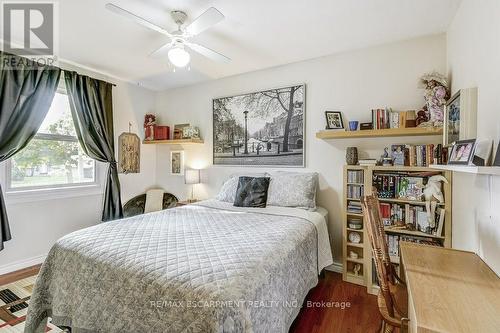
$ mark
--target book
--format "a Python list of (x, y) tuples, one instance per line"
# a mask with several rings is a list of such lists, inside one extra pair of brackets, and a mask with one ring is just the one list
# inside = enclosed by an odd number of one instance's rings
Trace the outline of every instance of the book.
[(434, 234), (437, 236), (442, 236), (443, 227), (444, 225), (445, 213), (445, 209), (441, 208), (439, 212), (439, 218), (437, 223), (436, 230)]

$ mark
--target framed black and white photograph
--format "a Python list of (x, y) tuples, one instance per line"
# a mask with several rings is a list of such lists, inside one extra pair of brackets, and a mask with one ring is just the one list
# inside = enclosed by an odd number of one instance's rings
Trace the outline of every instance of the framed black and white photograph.
[(184, 175), (184, 151), (171, 151), (170, 154), (170, 159), (171, 163), (170, 168), (170, 174), (173, 175), (177, 175), (181, 176)]
[(305, 107), (305, 85), (303, 84), (226, 97), (213, 99), (213, 165), (269, 166), (304, 167)]
[(465, 140), (457, 141), (453, 144), (449, 159), (447, 164), (463, 165), (467, 165), (471, 164), (471, 162), (474, 156), (476, 141), (476, 139), (471, 139), (469, 140)]
[(325, 111), (326, 123), (326, 129), (344, 129), (344, 125), (342, 116), (341, 112), (335, 111)]

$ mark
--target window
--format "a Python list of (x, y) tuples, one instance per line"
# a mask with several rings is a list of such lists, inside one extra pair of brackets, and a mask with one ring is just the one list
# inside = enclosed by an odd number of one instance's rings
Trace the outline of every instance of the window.
[(8, 189), (15, 190), (63, 187), (96, 184), (96, 165), (94, 160), (85, 155), (77, 139), (70, 109), (68, 97), (63, 90), (59, 89), (43, 122), (36, 135), (24, 149), (12, 157), (7, 167), (7, 173)]

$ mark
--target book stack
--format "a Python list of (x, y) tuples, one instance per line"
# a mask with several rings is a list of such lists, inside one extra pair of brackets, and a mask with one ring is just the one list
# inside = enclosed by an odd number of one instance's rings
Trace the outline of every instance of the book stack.
[(348, 205), (347, 210), (348, 213), (359, 214), (363, 213), (362, 212), (361, 202), (355, 201), (349, 201)]
[(415, 110), (407, 111), (394, 111), (390, 108), (386, 108), (384, 109), (372, 109), (372, 117), (373, 129), (381, 129), (398, 128), (415, 127)]
[(390, 229), (391, 227), (404, 225), (411, 230), (417, 230), (421, 232), (436, 236), (442, 236), (442, 232), (444, 224), (445, 213), (445, 209), (440, 208), (436, 213), (434, 218), (435, 222), (433, 227), (430, 226), (428, 222), (427, 212), (423, 206), (417, 206), (409, 204), (400, 204), (380, 203), (380, 208), (384, 225)]
[(426, 145), (406, 145), (404, 151), (404, 165), (409, 166), (426, 167), (432, 164), (446, 164), (448, 157), (448, 149), (440, 144), (436, 146), (432, 144)]
[(412, 200), (421, 201), (422, 191), (421, 186), (423, 183), (424, 177), (419, 177), (413, 176), (403, 173), (402, 174), (398, 173), (391, 174), (387, 173), (374, 173), (373, 178), (373, 185), (377, 190), (378, 195), (380, 198), (399, 199)]
[(399, 245), (400, 241), (404, 241), (409, 242), (429, 245), (436, 246), (442, 246), (440, 243), (430, 238), (424, 237), (418, 237), (398, 235), (386, 235), (386, 239), (388, 246), (389, 251), (389, 255), (399, 257), (400, 249)]
[(363, 185), (347, 185), (347, 197), (353, 199), (357, 199), (362, 198), (360, 197), (364, 195), (364, 190)]
[(364, 171), (362, 170), (348, 170), (347, 173), (347, 182), (349, 183), (353, 183), (362, 184), (364, 181)]
[(377, 160), (375, 159), (360, 159), (358, 162), (359, 165), (362, 166), (375, 166), (377, 162)]

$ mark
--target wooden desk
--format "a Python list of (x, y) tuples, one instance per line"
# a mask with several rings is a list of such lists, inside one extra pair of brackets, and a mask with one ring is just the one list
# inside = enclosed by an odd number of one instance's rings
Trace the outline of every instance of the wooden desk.
[(500, 332), (500, 278), (474, 253), (406, 242), (400, 242), (400, 248), (401, 262), (407, 284), (409, 299), (410, 332), (434, 332), (467, 333), (476, 332), (480, 333), (495, 332)]

